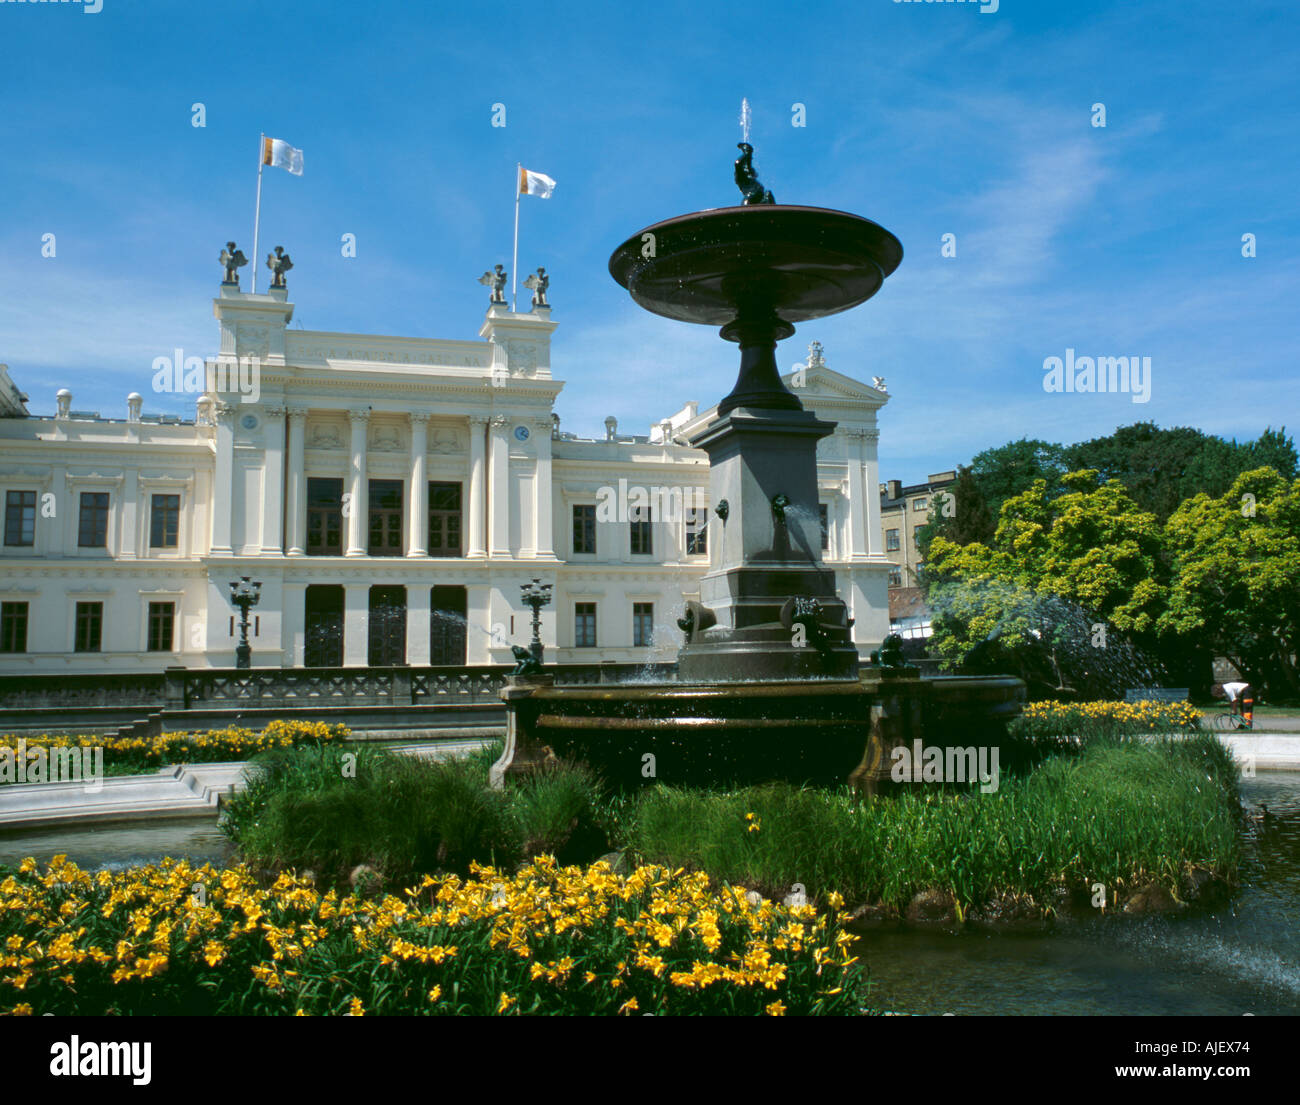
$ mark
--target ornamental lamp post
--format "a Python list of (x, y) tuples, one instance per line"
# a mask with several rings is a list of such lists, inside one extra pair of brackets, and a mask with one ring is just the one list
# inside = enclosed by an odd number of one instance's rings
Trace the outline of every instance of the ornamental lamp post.
[(521, 586), (521, 596), (523, 603), (532, 608), (532, 624), (533, 636), (530, 646), (530, 652), (540, 666), (543, 656), (543, 647), (540, 637), (540, 610), (551, 603), (552, 584), (544, 583), (539, 579), (534, 579), (529, 583)]
[(251, 581), (249, 576), (242, 576), (238, 582), (230, 582), (231, 601), (240, 611), (240, 642), (236, 649), (236, 669), (251, 669), (251, 648), (248, 637), (249, 621), (249, 610), (260, 602), (260, 589), (262, 585), (260, 581)]

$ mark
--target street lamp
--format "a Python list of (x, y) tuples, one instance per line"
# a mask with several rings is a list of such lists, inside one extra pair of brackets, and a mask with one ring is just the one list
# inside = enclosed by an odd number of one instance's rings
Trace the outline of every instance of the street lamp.
[(543, 654), (543, 647), (540, 637), (540, 609), (550, 604), (552, 584), (544, 583), (539, 579), (534, 579), (529, 583), (521, 586), (521, 597), (523, 602), (532, 609), (532, 621), (533, 637), (530, 647), (530, 652), (537, 663), (541, 665)]
[(250, 581), (250, 577), (244, 575), (239, 581), (229, 583), (232, 604), (240, 609), (241, 614), (240, 623), (241, 640), (236, 649), (236, 669), (251, 669), (251, 647), (248, 640), (249, 618), (249, 610), (260, 602), (260, 589), (262, 585), (260, 581)]

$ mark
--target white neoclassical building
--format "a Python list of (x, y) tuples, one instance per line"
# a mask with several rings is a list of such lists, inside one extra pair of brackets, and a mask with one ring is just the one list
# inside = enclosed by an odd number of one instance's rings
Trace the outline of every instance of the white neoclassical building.
[[(685, 443), (715, 415), (692, 402), (637, 435), (621, 434), (610, 418), (604, 440), (562, 433), (554, 404), (564, 384), (551, 375), (551, 309), (490, 306), (475, 341), (419, 339), (289, 329), (294, 310), (283, 287), (255, 295), (224, 283), (212, 306), (220, 328), (220, 355), (205, 362), (155, 362), (155, 387), (196, 392), (194, 421), (143, 415), (140, 395), (128, 396), (125, 419), (77, 412), (69, 390), (59, 391), (55, 416), (29, 416), (24, 397), (0, 364), (0, 674), (158, 670), (167, 666), (232, 667), (239, 631), (229, 584), (245, 575), (262, 584), (250, 618), (253, 667), (506, 663), (531, 636), (531, 613), (521, 601), (520, 586), (535, 578), (554, 585), (554, 602), (541, 613), (548, 662), (671, 661), (683, 638), (674, 621), (709, 566), (706, 456)], [(838, 426), (819, 446), (818, 476), (826, 562), (835, 570), (861, 652), (877, 646), (887, 632), (888, 561), (882, 548), (877, 465), (877, 413), (885, 393), (826, 367), (817, 349), (794, 385), (805, 406)]]

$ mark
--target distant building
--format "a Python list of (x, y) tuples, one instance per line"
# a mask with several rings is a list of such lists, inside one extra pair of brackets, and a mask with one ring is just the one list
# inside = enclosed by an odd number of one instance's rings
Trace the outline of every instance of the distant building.
[(917, 533), (929, 520), (936, 506), (936, 497), (956, 482), (956, 471), (946, 471), (930, 475), (925, 483), (903, 486), (899, 480), (891, 480), (879, 485), (884, 554), (891, 564), (888, 575), (890, 630), (908, 639), (929, 637), (930, 633), (930, 613), (923, 600), (919, 583), (923, 565), (917, 545)]

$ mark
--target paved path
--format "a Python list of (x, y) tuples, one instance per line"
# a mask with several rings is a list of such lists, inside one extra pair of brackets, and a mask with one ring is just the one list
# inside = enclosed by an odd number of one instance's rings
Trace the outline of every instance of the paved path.
[[(163, 767), (154, 774), (104, 777), (94, 789), (81, 782), (0, 785), (0, 828), (11, 829), (36, 827), (44, 825), (197, 816), (214, 818), (221, 800), (244, 786), (247, 762), (228, 762)], [(467, 755), (491, 742), (491, 738), (465, 736), (434, 742), (405, 743), (386, 746), (393, 751), (436, 760)]]

